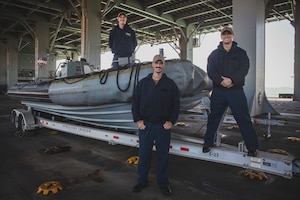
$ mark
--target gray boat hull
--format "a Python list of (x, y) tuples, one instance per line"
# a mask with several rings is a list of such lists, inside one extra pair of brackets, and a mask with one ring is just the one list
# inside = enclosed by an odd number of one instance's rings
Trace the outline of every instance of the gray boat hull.
[[(101, 74), (96, 74), (89, 76), (70, 79), (61, 79), (53, 81), (49, 88), (48, 94), (52, 102), (59, 105), (74, 105), (78, 106), (83, 105), (91, 106), (96, 105), (100, 105), (110, 103), (119, 103), (130, 102), (135, 84), (138, 81), (146, 76), (153, 71), (151, 64), (150, 63), (139, 66), (138, 65), (117, 71), (105, 71)], [(173, 61), (168, 61), (164, 70), (168, 77), (174, 80), (178, 87), (182, 97), (193, 96), (202, 91), (209, 88), (209, 80), (205, 72), (188, 61), (175, 60)]]
[[(153, 71), (151, 63), (143, 63), (141, 64), (136, 64), (120, 70), (104, 70), (80, 76), (60, 78), (45, 82), (23, 85), (18, 85), (9, 89), (8, 94), (11, 98), (18, 99), (33, 111), (52, 116), (61, 117), (67, 120), (114, 129), (121, 129), (127, 131), (137, 131), (136, 125), (133, 121), (131, 111), (131, 101), (133, 90), (137, 82)], [(168, 60), (166, 64), (164, 71), (178, 86), (180, 93), (180, 112), (185, 112), (198, 104), (204, 96), (208, 95), (212, 84), (205, 72), (187, 60)]]

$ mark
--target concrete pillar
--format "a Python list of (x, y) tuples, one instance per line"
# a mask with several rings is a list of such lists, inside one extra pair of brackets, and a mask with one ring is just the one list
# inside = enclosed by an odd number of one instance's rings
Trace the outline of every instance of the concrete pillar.
[(183, 59), (187, 59), (187, 41), (188, 43), (187, 39), (188, 41), (187, 36), (187, 28), (182, 28), (182, 32), (180, 37), (179, 40), (180, 54), (180, 58)]
[(186, 46), (187, 54), (187, 60), (193, 61), (193, 37), (191, 36), (193, 31), (192, 30), (192, 29), (188, 27), (187, 32), (188, 40), (186, 45), (187, 47)]
[(8, 88), (14, 85), (18, 82), (18, 53), (17, 49), (18, 45), (17, 40), (14, 38), (12, 38), (8, 40), (8, 46), (7, 44), (8, 51), (6, 55), (7, 57), (7, 84)]
[(249, 72), (246, 78), (245, 87), (244, 87), (248, 102), (248, 104), (251, 116), (254, 116), (263, 113), (263, 102), (265, 98), (265, 90), (264, 92), (265, 84), (265, 5), (264, 0), (233, 0), (233, 26), (235, 35), (233, 40), (236, 41), (240, 47), (247, 51), (248, 56), (250, 60), (250, 67)]
[(6, 53), (7, 55), (7, 46), (5, 44), (1, 43), (0, 44), (0, 94), (4, 94), (6, 92), (7, 88), (7, 59)]
[(36, 25), (37, 27), (35, 38), (35, 80), (41, 79), (45, 79), (49, 77), (49, 71), (51, 71), (48, 66), (49, 66), (49, 24), (48, 22), (38, 21)]
[(100, 11), (101, 1), (87, 0), (82, 0), (82, 9), (81, 32), (81, 58), (85, 58), (90, 64), (95, 66), (96, 67), (100, 67), (100, 63), (101, 55), (100, 57), (101, 50), (100, 45), (101, 47), (101, 26)]
[(186, 59), (192, 61), (193, 61), (193, 37), (191, 36), (193, 31), (191, 28), (192, 27), (182, 28), (183, 32), (181, 33), (181, 37), (179, 38), (180, 54), (180, 58), (182, 59)]
[(300, 0), (297, 0), (296, 2), (295, 17), (294, 15), (295, 23), (295, 50), (294, 57), (295, 61), (294, 66), (294, 93), (293, 100), (298, 101), (300, 101), (300, 56), (299, 58), (300, 52)]
[(56, 67), (57, 67), (56, 64), (56, 55), (54, 53), (50, 52), (50, 54), (48, 56), (48, 61), (47, 66), (48, 72), (48, 76), (50, 76), (50, 78), (54, 78), (55, 77)]

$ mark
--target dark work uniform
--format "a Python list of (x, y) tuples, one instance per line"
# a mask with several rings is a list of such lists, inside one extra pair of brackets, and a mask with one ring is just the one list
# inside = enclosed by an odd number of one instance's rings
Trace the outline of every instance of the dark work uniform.
[[(233, 115), (239, 126), (242, 137), (248, 150), (257, 150), (259, 146), (257, 136), (253, 127), (249, 113), (247, 101), (243, 88), (245, 82), (245, 78), (249, 69), (249, 59), (246, 53), (246, 51), (237, 46), (237, 43), (233, 41), (233, 45), (228, 53), (223, 47), (223, 43), (221, 42), (216, 50), (213, 51), (208, 58), (207, 71), (209, 77), (213, 82), (213, 89), (211, 99), (211, 112), (208, 117), (208, 121), (206, 133), (204, 137), (204, 145), (211, 147), (213, 146), (216, 132), (221, 119), (228, 105)], [(223, 80), (221, 76), (230, 78), (234, 86), (230, 88), (225, 88), (220, 84)]]
[(113, 67), (118, 67), (118, 62), (114, 62), (116, 59), (117, 61), (119, 57), (131, 57), (137, 45), (137, 41), (136, 36), (134, 30), (132, 30), (128, 24), (125, 24), (124, 28), (120, 29), (119, 25), (115, 26), (111, 31), (109, 37), (109, 47), (111, 48), (113, 55), (114, 53), (113, 63)]
[(158, 161), (157, 176), (157, 182), (160, 187), (165, 187), (169, 185), (168, 176), (168, 158), (171, 135), (171, 131), (164, 129), (163, 124), (167, 121), (171, 121), (173, 125), (174, 125), (178, 118), (179, 110), (179, 91), (175, 82), (164, 74), (157, 84), (155, 84), (152, 78), (152, 73), (140, 81), (134, 90), (132, 102), (132, 112), (134, 121), (143, 120), (146, 127), (146, 130), (139, 130), (139, 156), (138, 173), (139, 175), (138, 182), (143, 185), (148, 185), (148, 175), (151, 163), (151, 157), (154, 141), (157, 152)]

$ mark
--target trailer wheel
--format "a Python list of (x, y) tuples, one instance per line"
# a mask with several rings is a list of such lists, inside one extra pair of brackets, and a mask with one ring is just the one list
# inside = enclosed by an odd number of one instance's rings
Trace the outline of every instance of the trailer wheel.
[(19, 123), (18, 125), (19, 121), (18, 117), (15, 111), (13, 111), (11, 115), (11, 122), (16, 129), (18, 130), (19, 126)]
[(19, 137), (23, 137), (23, 136), (27, 135), (26, 125), (25, 124), (25, 120), (23, 116), (21, 115), (19, 115), (18, 120), (18, 131), (19, 129), (18, 135)]

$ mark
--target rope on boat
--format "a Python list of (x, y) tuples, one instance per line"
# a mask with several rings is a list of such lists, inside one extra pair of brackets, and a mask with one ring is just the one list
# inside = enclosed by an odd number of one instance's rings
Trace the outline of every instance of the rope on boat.
[[(87, 78), (89, 76), (85, 75), (84, 77), (80, 78), (77, 80), (70, 82), (72, 81), (68, 81), (68, 78), (64, 78), (63, 81), (67, 84), (73, 84), (81, 81)], [(72, 79), (74, 78), (73, 76)]]
[(139, 74), (141, 66), (141, 64), (138, 64), (136, 68), (135, 79), (134, 84), (134, 88), (136, 86), (139, 80)]
[[(131, 84), (131, 83), (134, 70), (135, 69), (134, 83), (133, 81), (134, 87), (138, 82), (139, 74), (142, 63), (139, 63), (134, 65), (130, 65), (126, 68), (122, 68), (125, 69), (131, 67), (130, 77), (129, 78), (127, 86), (123, 90), (120, 86), (119, 81), (119, 74), (122, 69), (118, 69), (117, 71), (116, 82), (118, 89), (123, 92), (126, 92), (129, 88)], [(107, 69), (109, 70), (101, 70), (99, 73), (99, 81), (101, 85), (105, 84), (107, 81), (109, 73), (116, 70)], [(86, 74), (82, 77), (79, 77), (79, 75), (77, 80), (69, 81), (69, 77), (64, 78), (63, 81), (67, 84), (73, 84), (81, 81), (94, 74), (95, 73), (89, 73), (91, 74)], [(77, 77), (75, 77), (73, 75), (72, 79)]]
[[(139, 63), (135, 65), (137, 66), (131, 65), (126, 68), (122, 68), (125, 69), (131, 67), (131, 70), (127, 86), (123, 89), (121, 88), (119, 82), (119, 78), (120, 70), (122, 70), (122, 69), (118, 69), (117, 71), (116, 82), (118, 89), (123, 92), (126, 92), (129, 88), (131, 84), (133, 73), (135, 68), (135, 70), (134, 83), (133, 81), (134, 86), (138, 83), (139, 79), (138, 81), (139, 76), (140, 68), (142, 64), (140, 63)], [(99, 74), (100, 85), (101, 84), (105, 84), (108, 78), (108, 76), (109, 72), (114, 71), (116, 70), (101, 70)]]
[(117, 71), (116, 83), (119, 90), (123, 92), (126, 92), (129, 88), (131, 83), (133, 71), (134, 71), (134, 67), (132, 65), (130, 75), (127, 86), (125, 89), (122, 89), (119, 84), (119, 74), (120, 70)]
[(101, 70), (99, 74), (100, 85), (101, 84), (105, 84), (107, 80), (109, 72), (108, 70)]

